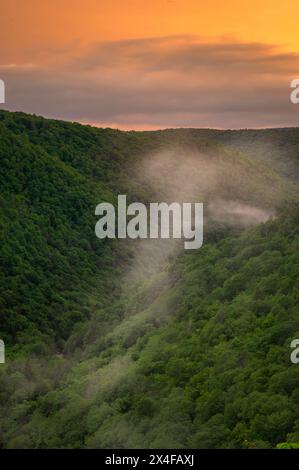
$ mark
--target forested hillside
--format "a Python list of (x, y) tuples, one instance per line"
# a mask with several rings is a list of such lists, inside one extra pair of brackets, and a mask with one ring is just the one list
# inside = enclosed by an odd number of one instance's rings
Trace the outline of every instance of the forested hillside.
[[(7, 361), (0, 369), (0, 448), (164, 448), (250, 448), (274, 447), (283, 442), (299, 443), (299, 366), (290, 363), (290, 341), (299, 337), (298, 303), (299, 249), (299, 201), (298, 197), (299, 129), (277, 129), (257, 131), (223, 131), (184, 129), (149, 132), (122, 132), (45, 119), (39, 117), (0, 111), (0, 253), (1, 265), (0, 298), (0, 336), (6, 343)], [(117, 194), (127, 194), (129, 201), (176, 201), (196, 200), (205, 203), (204, 247), (188, 253), (170, 241), (99, 241), (94, 234), (96, 204), (103, 201), (116, 202)]]

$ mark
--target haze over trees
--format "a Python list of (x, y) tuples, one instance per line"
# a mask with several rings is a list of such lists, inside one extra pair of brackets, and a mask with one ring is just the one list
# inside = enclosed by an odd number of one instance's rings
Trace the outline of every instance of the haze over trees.
[[(231, 448), (296, 447), (299, 443), (299, 366), (290, 362), (290, 342), (299, 336), (298, 302), (299, 252), (299, 129), (224, 131), (184, 129), (149, 132), (122, 132), (45, 119), (39, 117), (0, 111), (0, 118), (0, 337), (6, 344), (6, 365), (0, 365), (0, 448)], [(96, 239), (94, 209), (101, 201), (116, 204), (118, 194), (127, 194), (128, 202), (177, 201), (204, 202), (206, 222), (203, 247), (193, 252), (183, 250), (181, 245), (172, 241), (136, 241)]]

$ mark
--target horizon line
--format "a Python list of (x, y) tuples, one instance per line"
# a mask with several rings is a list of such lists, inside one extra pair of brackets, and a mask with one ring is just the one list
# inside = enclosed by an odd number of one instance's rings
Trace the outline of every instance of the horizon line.
[(154, 126), (151, 128), (122, 128), (117, 126), (113, 127), (110, 125), (106, 126), (100, 123), (98, 124), (94, 122), (86, 122), (78, 120), (74, 120), (65, 118), (53, 117), (49, 117), (39, 114), (31, 113), (24, 111), (18, 110), (14, 110), (14, 111), (2, 108), (0, 108), (0, 112), (15, 114), (23, 114), (47, 120), (51, 120), (60, 122), (64, 122), (72, 124), (78, 124), (83, 126), (90, 127), (98, 129), (108, 129), (121, 132), (157, 132), (161, 131), (182, 130), (206, 130), (222, 132), (231, 131), (242, 131), (277, 130), (282, 130), (299, 129), (299, 125), (297, 126), (284, 125), (272, 127), (270, 126), (246, 127), (241, 128), (235, 127), (220, 127), (202, 126), (198, 127), (181, 125), (183, 126), (162, 127)]

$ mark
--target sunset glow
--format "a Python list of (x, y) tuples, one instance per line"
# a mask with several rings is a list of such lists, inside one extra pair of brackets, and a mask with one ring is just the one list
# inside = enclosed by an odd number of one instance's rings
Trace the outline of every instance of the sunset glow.
[(1, 13), (4, 20), (0, 33), (1, 47), (0, 78), (5, 80), (8, 89), (6, 108), (99, 125), (124, 128), (147, 129), (163, 127), (255, 127), (297, 125), (299, 121), (298, 109), (291, 106), (288, 99), (290, 81), (299, 75), (299, 55), (298, 32), (299, 4), (289, 0), (241, 1), (236, 0), (207, 2), (195, 0), (154, 0), (150, 2), (142, 0), (112, 0), (108, 2), (96, 0), (42, 0), (14, 0), (1, 5)]

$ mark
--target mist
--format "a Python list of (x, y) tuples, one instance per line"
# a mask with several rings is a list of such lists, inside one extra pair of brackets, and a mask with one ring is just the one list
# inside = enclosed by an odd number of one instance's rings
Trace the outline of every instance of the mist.
[(211, 221), (219, 222), (228, 226), (236, 227), (248, 228), (254, 225), (267, 222), (270, 219), (275, 217), (275, 209), (264, 209), (237, 201), (223, 200), (219, 199), (209, 203), (208, 209), (209, 211)]
[[(260, 223), (264, 223), (275, 216), (275, 210), (273, 204), (273, 194), (275, 189), (278, 201), (282, 195), (277, 181), (269, 181), (269, 187), (265, 187), (265, 177), (249, 162), (221, 149), (209, 150), (204, 153), (190, 147), (183, 147), (175, 146), (142, 157), (135, 168), (134, 177), (138, 183), (147, 189), (152, 200), (149, 202), (166, 202), (191, 203), (200, 202), (204, 203), (204, 232), (210, 230), (219, 225), (229, 228), (245, 229)], [(144, 266), (145, 274), (148, 274), (147, 266), (153, 266), (157, 272), (166, 260), (177, 254), (182, 248), (182, 242), (172, 239), (167, 240), (146, 240), (138, 241), (138, 247), (136, 251), (134, 269), (138, 270), (140, 276), (140, 266)], [(261, 203), (257, 205), (257, 199), (260, 199)], [(261, 191), (264, 196), (260, 197)]]
[[(22, 366), (22, 373), (16, 381), (16, 390), (21, 390), (27, 400), (41, 388), (45, 393), (63, 386), (67, 392), (65, 405), (59, 413), (67, 412), (73, 414), (73, 400), (86, 407), (95, 400), (100, 404), (108, 396), (119, 396), (129, 383), (138, 384), (138, 366), (136, 359), (151, 333), (172, 321), (176, 312), (175, 293), (180, 287), (179, 270), (173, 275), (172, 268), (180, 256), (184, 256), (189, 250), (183, 250), (184, 239), (157, 239), (131, 240), (118, 240), (131, 255), (119, 281), (120, 291), (116, 293), (110, 309), (102, 306), (100, 297), (96, 295), (90, 318), (80, 325), (76, 325), (66, 344), (64, 352), (47, 365), (45, 359), (26, 360)], [(204, 203), (204, 247), (206, 232), (216, 229), (219, 225), (231, 229), (245, 230), (275, 217), (275, 203), (281, 198), (280, 181), (263, 174), (250, 162), (217, 148), (202, 152), (189, 147), (174, 147), (142, 155), (134, 168), (130, 184), (142, 186), (147, 202), (188, 203), (200, 202)], [(8, 381), (10, 376), (8, 371), (4, 379)], [(109, 406), (103, 413), (111, 413)], [(119, 429), (116, 422), (113, 429)], [(114, 311), (119, 316), (113, 317)], [(76, 394), (69, 394), (74, 389)]]
[[(142, 156), (134, 168), (133, 177), (134, 182), (146, 189), (149, 202), (186, 203), (204, 202), (204, 226), (203, 247), (205, 244), (206, 234), (220, 227), (229, 230), (244, 230), (260, 223), (264, 223), (275, 216), (275, 209), (271, 205), (271, 197), (275, 185), (279, 186), (276, 181), (269, 181), (269, 188), (265, 186), (265, 177), (258, 172), (250, 163), (220, 149), (210, 150), (204, 153), (190, 147), (175, 146), (150, 154), (146, 154)], [(169, 269), (177, 257), (186, 253), (184, 249), (184, 239), (169, 239), (125, 240), (130, 249), (132, 257), (128, 268), (122, 278), (124, 297), (130, 292), (140, 289), (143, 293), (144, 309), (149, 305), (155, 304), (155, 308), (148, 311), (135, 311), (128, 308), (125, 315), (130, 321), (127, 325), (132, 332), (135, 327), (134, 321), (140, 326), (141, 317), (145, 321), (154, 320), (160, 322), (166, 321), (169, 317), (166, 309), (159, 309), (159, 295), (163, 295), (171, 285), (172, 280)], [(260, 191), (264, 195), (263, 204), (258, 205), (256, 201), (260, 196)], [(118, 336), (123, 328), (118, 327)], [(278, 199), (281, 191), (277, 189)]]

